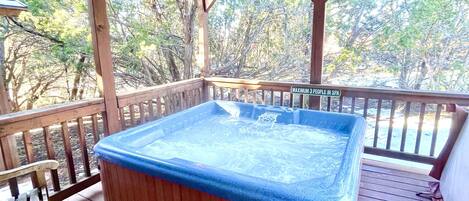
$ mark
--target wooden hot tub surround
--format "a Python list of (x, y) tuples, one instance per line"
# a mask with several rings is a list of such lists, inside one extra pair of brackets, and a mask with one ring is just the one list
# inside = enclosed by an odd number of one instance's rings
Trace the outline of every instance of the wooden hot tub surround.
[(224, 201), (224, 199), (181, 185), (159, 178), (127, 169), (114, 164), (103, 161), (100, 161), (100, 164), (102, 172), (101, 176), (104, 178), (102, 182), (103, 192), (107, 201), (130, 201), (132, 200), (145, 201)]

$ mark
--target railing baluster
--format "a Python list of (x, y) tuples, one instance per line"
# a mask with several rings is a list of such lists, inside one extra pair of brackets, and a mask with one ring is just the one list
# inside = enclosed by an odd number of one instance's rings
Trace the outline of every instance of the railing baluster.
[[(29, 164), (35, 162), (35, 158), (33, 150), (33, 146), (31, 137), (31, 133), (28, 131), (24, 131), (22, 137), (23, 135), (23, 140), (25, 151), (26, 158)], [(34, 188), (37, 188), (39, 185), (38, 179), (36, 174), (31, 174), (31, 178), (33, 185)]]
[(224, 88), (222, 87), (220, 87), (220, 100), (224, 100)]
[(230, 93), (229, 100), (231, 101), (235, 101), (236, 97), (236, 93), (235, 90), (236, 89), (230, 88)]
[(368, 115), (369, 100), (370, 99), (366, 98), (365, 97), (364, 102), (363, 116), (366, 120)]
[(149, 116), (148, 118), (149, 120), (153, 120), (155, 116), (154, 112), (153, 101), (152, 99), (151, 99), (147, 101), (148, 109)]
[(139, 112), (140, 122), (138, 123), (142, 124), (146, 122), (145, 111), (144, 105), (143, 102), (140, 102), (139, 105)]
[(262, 92), (262, 104), (265, 105), (266, 103), (266, 95), (265, 90), (262, 90), (261, 94)]
[(91, 176), (91, 171), (89, 161), (87, 146), (86, 141), (86, 137), (84, 125), (82, 116), (81, 117), (77, 119), (77, 129), (79, 140), (80, 147), (82, 155), (84, 170), (86, 176), (89, 177)]
[(411, 107), (411, 102), (406, 102), (404, 118), (404, 123), (402, 133), (400, 149), (401, 152), (404, 152), (405, 148), (406, 139), (407, 135), (408, 125), (408, 120)]
[(135, 114), (135, 108), (133, 104), (131, 105), (129, 105), (130, 121), (131, 119), (130, 124), (132, 126), (136, 125)]
[(377, 108), (377, 112), (375, 126), (374, 136), (373, 143), (373, 147), (377, 147), (378, 138), (379, 130), (379, 125), (381, 113), (382, 101), (382, 99), (379, 99), (378, 101)]
[(240, 100), (240, 89), (235, 89), (235, 93), (236, 101), (239, 102)]
[(257, 90), (254, 90), (253, 93), (253, 102), (251, 103), (257, 104)]
[(289, 93), (290, 95), (289, 99), (290, 101), (290, 106), (289, 107), (293, 108), (294, 106), (294, 100), (293, 102), (294, 98), (293, 93)]
[[(45, 145), (46, 150), (48, 159), (52, 160), (56, 160), (55, 149), (54, 151), (52, 137), (50, 133), (49, 128), (48, 126), (44, 127), (43, 128), (43, 133), (44, 137)], [(53, 188), (55, 192), (60, 191), (60, 189), (61, 191), (59, 178), (57, 170), (51, 170), (50, 172), (52, 180)]]
[(192, 107), (196, 105), (197, 105), (198, 98), (197, 96), (198, 90), (191, 90), (192, 101), (191, 102), (192, 105), (190, 106)]
[(75, 167), (74, 165), (72, 149), (70, 141), (70, 135), (69, 131), (68, 124), (67, 122), (63, 122), (61, 123), (62, 131), (62, 136), (63, 140), (64, 148), (66, 159), (68, 165), (67, 169), (69, 174), (70, 182), (73, 184), (77, 182), (75, 171)]
[(304, 96), (302, 93), (300, 96), (300, 108), (304, 108)]
[(391, 147), (391, 142), (393, 130), (393, 126), (395, 113), (396, 101), (394, 100), (392, 100), (391, 105), (391, 110), (389, 124), (387, 139), (386, 144), (386, 149), (388, 149), (388, 151)]
[(193, 107), (195, 104), (195, 95), (194, 90), (189, 90), (187, 94), (188, 96), (189, 101), (188, 103), (188, 107)]
[(414, 152), (415, 154), (419, 154), (420, 144), (422, 132), (426, 107), (426, 103), (421, 103), (420, 109), (419, 120), (418, 129), (416, 139), (416, 143)]
[(172, 114), (176, 112), (177, 112), (177, 101), (175, 100), (175, 96), (174, 94), (170, 94), (169, 96), (168, 94), (168, 102), (170, 110), (169, 109), (170, 113), (168, 114)]
[(33, 147), (31, 137), (31, 135), (29, 131), (24, 131), (22, 137), (23, 135), (23, 141), (25, 149), (25, 154), (26, 158), (29, 163), (33, 163), (35, 160), (34, 154), (33, 151)]
[(437, 110), (435, 116), (435, 121), (434, 128), (432, 136), (430, 151), (430, 156), (434, 156), (435, 154), (435, 149), (437, 138), (439, 127), (439, 122), (441, 114), (442, 108), (442, 104), (438, 104), (437, 106)]
[(172, 98), (172, 95), (169, 95), (165, 96), (165, 109), (167, 104), (167, 112), (164, 112), (168, 115), (174, 113), (175, 108), (174, 107), (174, 102)]
[(276, 105), (275, 104), (274, 102), (275, 100), (275, 94), (274, 90), (271, 90), (271, 98), (270, 96), (271, 101), (270, 101), (272, 106)]
[(249, 96), (248, 98), (249, 94), (249, 90), (247, 88), (243, 88), (244, 94), (244, 102), (247, 103), (249, 102)]
[(343, 102), (344, 98), (345, 97), (341, 96), (339, 98), (339, 113), (342, 113), (343, 111)]
[(332, 99), (331, 97), (327, 97), (327, 111), (330, 112), (331, 111)]
[(192, 107), (196, 105), (197, 105), (197, 91), (194, 89), (193, 88), (190, 92), (191, 100), (190, 104), (191, 103), (190, 107)]
[(101, 116), (103, 120), (102, 122), (103, 122), (104, 135), (107, 136), (111, 134), (107, 128), (107, 119), (106, 114), (103, 110), (103, 112), (100, 112)]
[(161, 97), (157, 97), (156, 99), (157, 113), (157, 118), (161, 118), (163, 116), (162, 111)]
[(98, 131), (98, 119), (97, 114), (93, 114), (91, 117), (92, 121), (92, 131), (94, 143), (96, 144), (99, 140), (100, 139)]
[(195, 101), (195, 105), (197, 105), (206, 100), (203, 100), (202, 89), (196, 89), (195, 92), (195, 98), (196, 96)]
[(122, 128), (123, 129), (125, 130), (127, 128), (125, 116), (124, 108), (120, 108), (119, 110), (119, 114)]
[(170, 106), (170, 114), (172, 114), (176, 112), (177, 112), (177, 101), (175, 100), (175, 96), (174, 94), (170, 94), (168, 97), (168, 102)]
[(185, 92), (180, 92), (182, 93), (178, 93), (177, 97), (179, 100), (179, 104), (180, 102), (178, 112), (183, 110), (186, 109), (185, 94)]
[(356, 101), (356, 97), (352, 97), (351, 109), (350, 113), (353, 114), (355, 113), (355, 107)]
[(284, 106), (284, 93), (282, 90), (280, 93), (280, 106)]
[(193, 89), (192, 92), (193, 102), (192, 100), (193, 105), (191, 106), (194, 106), (198, 104), (199, 99), (198, 95), (199, 91), (198, 89)]
[(213, 99), (211, 100), (217, 100), (216, 91), (216, 86), (212, 86), (212, 93)]

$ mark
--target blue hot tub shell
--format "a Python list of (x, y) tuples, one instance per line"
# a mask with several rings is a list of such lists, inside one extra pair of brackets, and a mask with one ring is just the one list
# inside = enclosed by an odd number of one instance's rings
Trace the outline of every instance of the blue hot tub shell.
[[(365, 129), (365, 122), (363, 118), (354, 115), (278, 107), (223, 101), (211, 101), (200, 105), (155, 121), (106, 137), (95, 146), (95, 153), (99, 159), (136, 171), (161, 178), (205, 192), (229, 200), (292, 200), (337, 201), (356, 200), (358, 195), (361, 159)], [(277, 123), (306, 125), (319, 128), (336, 130), (349, 135), (348, 141), (337, 173), (331, 176), (307, 180), (289, 184), (270, 181), (233, 172), (213, 167), (206, 166), (180, 159), (161, 159), (150, 154), (141, 154), (140, 149), (161, 137), (166, 133), (174, 131), (198, 121), (210, 115), (228, 114), (237, 111), (239, 116), (256, 119), (260, 115), (266, 112), (274, 112), (282, 114), (277, 119)]]

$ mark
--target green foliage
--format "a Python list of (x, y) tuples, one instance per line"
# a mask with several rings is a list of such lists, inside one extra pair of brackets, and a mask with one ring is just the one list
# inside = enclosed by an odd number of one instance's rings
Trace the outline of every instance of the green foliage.
[[(469, 78), (467, 37), (469, 33), (468, 14), (469, 8), (466, 0), (328, 0), (327, 7), (326, 41), (324, 63), (324, 81), (328, 83), (350, 85), (385, 86), (407, 88), (423, 87), (421, 89), (469, 91)], [(312, 0), (218, 0), (209, 15), (209, 31), (212, 74), (222, 76), (277, 80), (308, 81), (311, 51)], [(18, 53), (15, 59), (7, 52), (8, 73), (14, 73), (18, 80), (25, 79), (29, 82), (21, 87), (20, 94), (28, 94), (38, 80), (48, 80), (52, 77), (62, 75), (42, 98), (58, 102), (70, 99), (73, 86), (77, 85), (86, 91), (84, 97), (95, 96), (95, 77), (87, 3), (82, 0), (24, 0), (30, 8), (16, 19), (20, 26), (9, 20), (5, 50)], [(197, 76), (198, 70), (194, 59), (197, 52), (198, 29), (194, 26), (189, 42), (185, 37), (189, 25), (182, 18), (190, 14), (190, 9), (181, 11), (179, 2), (191, 4), (195, 1), (155, 0), (108, 0), (108, 13), (111, 30), (113, 61), (119, 89), (156, 85), (181, 79), (185, 66), (187, 45), (193, 45), (189, 57), (194, 69), (191, 76)], [(57, 99), (45, 97), (48, 92), (51, 97), (61, 97)], [(197, 26), (197, 16), (191, 22)], [(352, 80), (361, 77), (359, 81)]]

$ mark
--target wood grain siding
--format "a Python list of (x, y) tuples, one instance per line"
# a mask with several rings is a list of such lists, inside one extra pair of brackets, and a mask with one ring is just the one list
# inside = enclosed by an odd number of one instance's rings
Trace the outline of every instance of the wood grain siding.
[(102, 183), (104, 196), (106, 201), (130, 201), (134, 200), (143, 201), (217, 201), (223, 201), (224, 199), (175, 183), (159, 178), (151, 176), (124, 168), (120, 166), (104, 161), (100, 161)]

